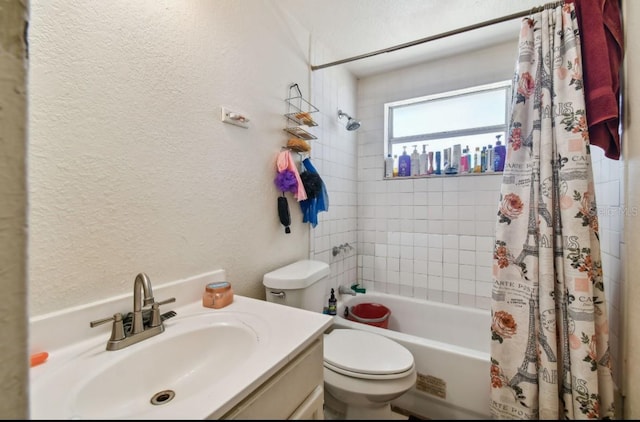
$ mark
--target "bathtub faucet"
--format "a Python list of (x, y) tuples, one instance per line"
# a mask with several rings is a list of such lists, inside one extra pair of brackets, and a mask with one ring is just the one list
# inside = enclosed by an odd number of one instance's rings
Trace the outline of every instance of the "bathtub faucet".
[(351, 295), (355, 296), (356, 295), (356, 291), (346, 286), (340, 285), (338, 288), (338, 293), (342, 295), (343, 294)]
[(362, 287), (358, 287), (361, 286), (357, 283), (353, 283), (350, 287), (344, 286), (339, 286), (338, 291), (339, 294), (344, 294), (351, 295), (355, 296), (358, 293), (362, 293), (362, 294), (366, 293), (366, 289)]
[(358, 287), (361, 285), (358, 283), (354, 283), (356, 284), (351, 285), (350, 289), (357, 293), (362, 293), (362, 294), (366, 293), (366, 288), (362, 287)]

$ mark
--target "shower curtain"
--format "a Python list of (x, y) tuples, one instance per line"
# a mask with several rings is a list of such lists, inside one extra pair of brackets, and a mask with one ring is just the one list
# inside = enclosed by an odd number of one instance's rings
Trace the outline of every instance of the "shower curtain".
[(598, 233), (598, 224), (581, 69), (581, 49), (574, 5), (556, 3), (522, 20), (509, 128), (508, 150), (502, 185), (496, 227), (491, 314), (491, 412), (495, 419), (590, 419), (613, 418), (613, 385), (609, 355), (608, 328)]

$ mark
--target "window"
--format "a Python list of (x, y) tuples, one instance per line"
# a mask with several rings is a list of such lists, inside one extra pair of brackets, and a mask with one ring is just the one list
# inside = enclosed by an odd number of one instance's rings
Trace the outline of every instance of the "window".
[(394, 157), (400, 157), (404, 151), (410, 155), (416, 148), (419, 153), (441, 151), (443, 161), (445, 150), (459, 143), (463, 151), (467, 146), (472, 157), (477, 147), (480, 151), (490, 145), (495, 146), (498, 139), (505, 145), (508, 117), (507, 113), (511, 94), (511, 81), (501, 82), (400, 101), (385, 104), (385, 156), (390, 153)]

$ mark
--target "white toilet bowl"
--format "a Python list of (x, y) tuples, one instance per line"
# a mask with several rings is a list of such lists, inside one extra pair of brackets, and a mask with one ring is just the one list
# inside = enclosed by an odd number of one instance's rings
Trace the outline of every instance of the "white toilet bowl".
[[(412, 388), (417, 378), (413, 356), (405, 347), (384, 336), (355, 329), (335, 329), (324, 336), (324, 367), (325, 405), (331, 413), (347, 419), (383, 419), (388, 420), (392, 418), (390, 402)], [(321, 312), (327, 301), (328, 288), (326, 284), (330, 271), (329, 264), (313, 260), (301, 260), (277, 269), (264, 275), (263, 281), (267, 301), (317, 312)]]
[(335, 329), (324, 336), (324, 370), (325, 404), (333, 414), (343, 415), (345, 419), (384, 419), (388, 420), (392, 418), (390, 402), (415, 386), (416, 373), (413, 355), (401, 345), (383, 336), (354, 329)]

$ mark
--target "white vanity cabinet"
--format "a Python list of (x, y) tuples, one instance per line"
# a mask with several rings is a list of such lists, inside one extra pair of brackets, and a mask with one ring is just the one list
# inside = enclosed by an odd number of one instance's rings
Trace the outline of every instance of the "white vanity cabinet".
[(276, 419), (280, 420), (291, 419), (324, 419), (323, 408), (324, 401), (323, 378), (323, 338), (321, 334), (305, 349), (296, 356), (285, 366), (251, 393), (233, 408), (220, 418), (223, 419), (250, 419), (257, 420)]

